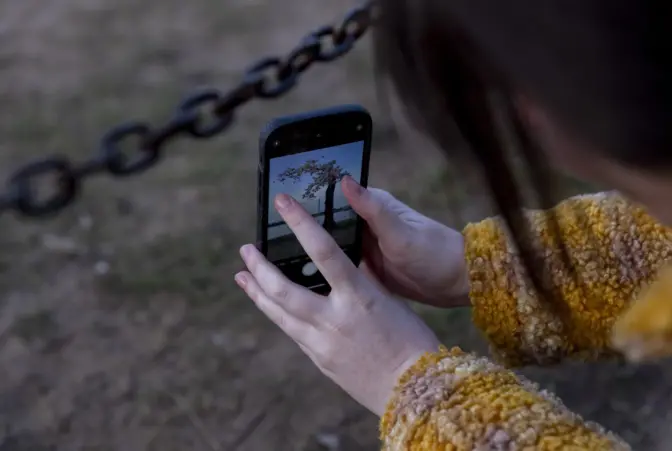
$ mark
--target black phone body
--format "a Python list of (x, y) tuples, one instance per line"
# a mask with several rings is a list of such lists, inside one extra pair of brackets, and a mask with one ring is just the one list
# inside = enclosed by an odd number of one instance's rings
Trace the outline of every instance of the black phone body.
[(257, 245), (265, 257), (279, 268), (289, 279), (318, 293), (328, 293), (331, 289), (273, 206), (274, 197), (281, 193), (289, 194), (302, 204), (332, 236), (347, 256), (358, 266), (362, 256), (362, 238), (364, 222), (352, 209), (344, 198), (340, 184), (341, 178), (348, 174), (366, 188), (368, 181), (369, 166), (372, 138), (372, 120), (370, 115), (363, 107), (356, 105), (343, 105), (326, 109), (278, 118), (270, 122), (261, 133), (258, 174), (258, 208)]

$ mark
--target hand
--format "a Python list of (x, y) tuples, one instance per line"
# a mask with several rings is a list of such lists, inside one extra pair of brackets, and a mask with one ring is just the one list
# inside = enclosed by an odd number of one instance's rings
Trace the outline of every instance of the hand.
[(342, 184), (344, 193), (351, 206), (366, 222), (368, 226), (365, 232), (363, 261), (366, 266), (384, 286), (394, 294), (413, 300), (440, 307), (452, 307), (469, 306), (469, 283), (466, 261), (464, 255), (464, 240), (461, 233), (420, 214), (404, 204), (385, 191), (373, 188), (365, 189), (351, 178), (346, 176)]
[(432, 330), (401, 300), (395, 299), (381, 289), (352, 263), (328, 233), (293, 199), (286, 195), (279, 195), (275, 203), (279, 213), (332, 288), (328, 296), (320, 296), (290, 281), (251, 244), (241, 247), (241, 255), (249, 271), (240, 272), (234, 277), (237, 283), (264, 313), (298, 344), (301, 348), (322, 371), (360, 403), (376, 414), (382, 415), (400, 375), (424, 353), (438, 351), (439, 342)]

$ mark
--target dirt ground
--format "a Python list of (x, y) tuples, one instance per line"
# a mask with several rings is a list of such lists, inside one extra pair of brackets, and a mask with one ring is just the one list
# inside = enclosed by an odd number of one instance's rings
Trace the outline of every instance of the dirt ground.
[[(481, 203), (462, 187), (445, 197), (437, 187), (444, 171), (431, 148), (396, 140), (377, 101), (368, 41), (339, 63), (311, 70), (292, 94), (280, 100), (250, 105), (241, 111), (233, 131), (211, 141), (176, 143), (160, 166), (137, 178), (114, 180), (104, 177), (88, 181), (78, 203), (56, 218), (31, 222), (5, 215), (0, 220), (0, 451), (92, 450), (317, 451), (368, 451), (378, 449), (376, 421), (315, 370), (308, 359), (239, 293), (232, 280), (239, 246), (254, 239), (256, 142), (261, 125), (273, 116), (346, 102), (362, 103), (372, 111), (377, 128), (370, 184), (388, 189), (422, 211), (459, 227), (460, 221), (482, 214)], [(0, 176), (2, 180), (19, 164), (54, 151), (80, 159), (96, 151), (97, 140), (108, 127), (129, 118), (165, 120), (180, 97), (195, 87), (210, 85), (225, 88), (238, 80), (241, 70), (256, 58), (289, 50), (306, 30), (337, 18), (352, 1), (182, 0), (17, 0), (0, 2)], [(528, 370), (526, 374), (557, 392), (577, 411), (618, 431), (638, 449), (664, 449), (671, 418), (672, 365), (632, 368), (611, 363)], [(483, 351), (482, 341), (470, 325), (468, 312), (422, 311), (447, 342)], [(459, 221), (453, 213), (458, 203), (466, 213)]]

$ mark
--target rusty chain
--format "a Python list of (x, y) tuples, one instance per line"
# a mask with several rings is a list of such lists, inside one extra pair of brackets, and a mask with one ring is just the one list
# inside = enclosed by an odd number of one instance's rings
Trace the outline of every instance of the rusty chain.
[[(328, 25), (317, 29), (305, 36), (296, 48), (284, 57), (267, 57), (258, 61), (247, 70), (238, 85), (227, 92), (211, 88), (190, 95), (180, 103), (171, 119), (161, 127), (154, 127), (145, 121), (132, 121), (115, 126), (102, 137), (98, 149), (91, 159), (78, 164), (63, 156), (54, 155), (30, 163), (20, 168), (8, 179), (5, 192), (0, 195), (0, 215), (11, 210), (25, 217), (37, 218), (55, 215), (74, 202), (82, 188), (83, 181), (88, 177), (100, 174), (108, 174), (114, 177), (124, 177), (139, 174), (155, 166), (162, 156), (164, 148), (168, 142), (182, 136), (198, 139), (206, 139), (222, 133), (232, 125), (238, 108), (255, 99), (272, 99), (284, 95), (296, 85), (301, 75), (314, 64), (333, 61), (348, 53), (371, 26), (374, 14), (374, 4), (370, 0), (348, 12), (337, 26)], [(37, 181), (46, 177), (55, 177), (53, 191), (43, 199), (38, 198), (36, 187)], [(129, 139), (139, 142), (134, 152), (122, 152), (121, 145)]]

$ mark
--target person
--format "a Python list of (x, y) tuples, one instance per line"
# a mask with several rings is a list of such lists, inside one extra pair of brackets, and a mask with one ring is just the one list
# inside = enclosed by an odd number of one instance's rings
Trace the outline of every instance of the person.
[[(455, 231), (417, 213), (382, 190), (363, 188), (347, 177), (342, 184), (346, 198), (368, 225), (364, 264), (357, 269), (333, 240), (290, 196), (279, 195), (275, 206), (333, 289), (328, 296), (319, 296), (290, 282), (250, 244), (240, 250), (247, 269), (234, 277), (255, 304), (302, 348), (315, 364), (355, 399), (379, 416), (383, 450), (454, 450), (571, 449), (612, 450), (631, 449), (621, 438), (569, 411), (559, 399), (506, 368), (532, 364), (544, 365), (567, 359), (593, 359), (621, 355), (636, 361), (672, 355), (672, 274), (667, 265), (672, 257), (672, 98), (672, 41), (668, 35), (670, 10), (666, 3), (647, 0), (632, 2), (561, 0), (504, 2), (492, 0), (379, 0), (375, 44), (379, 66), (390, 76), (413, 124), (434, 140), (454, 164), (476, 164), (500, 214)], [(435, 334), (399, 297), (447, 308), (472, 305), (474, 321), (492, 344), (494, 360), (441, 346)], [(554, 206), (551, 169), (615, 190), (570, 198)], [(513, 150), (529, 176), (540, 205), (535, 211), (523, 208), (523, 189), (508, 155)], [(453, 143), (456, 130), (467, 144), (460, 153)]]

